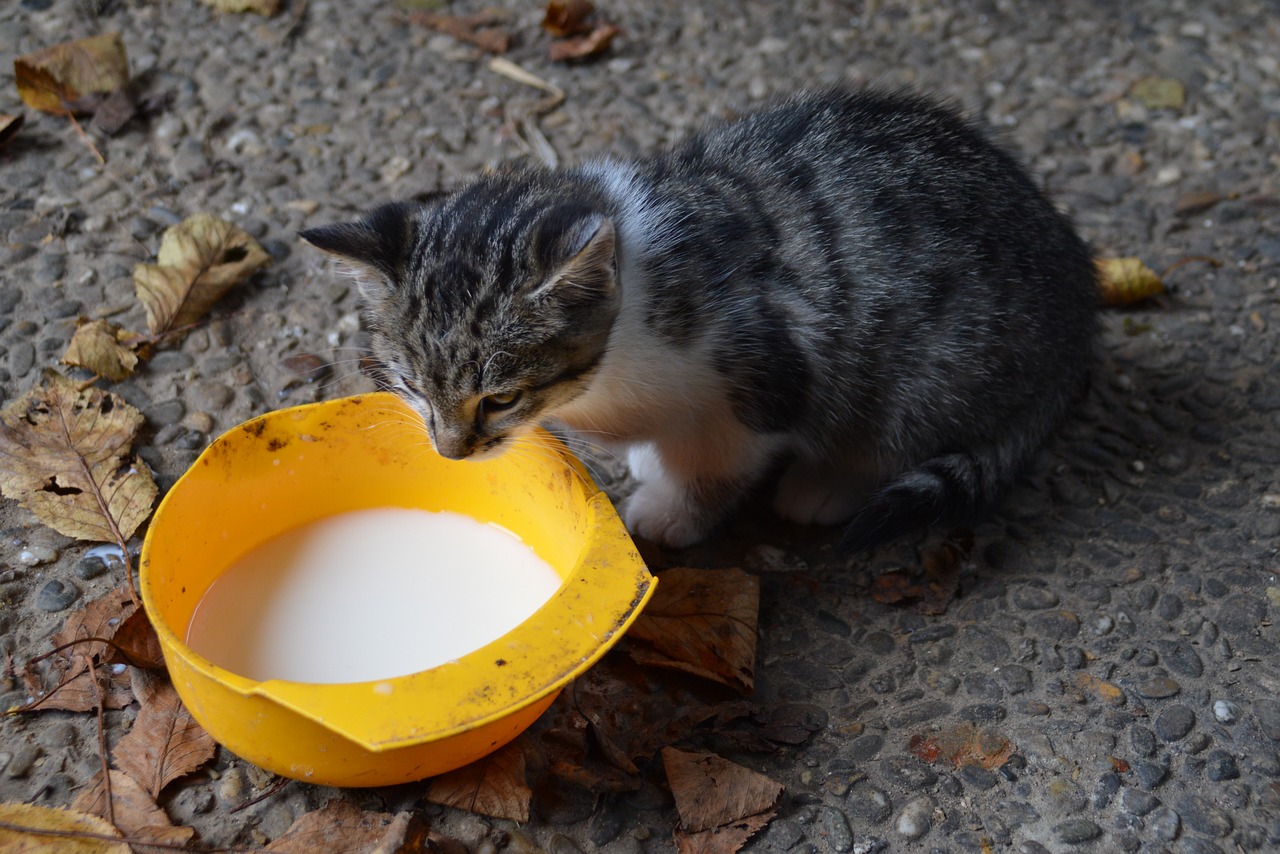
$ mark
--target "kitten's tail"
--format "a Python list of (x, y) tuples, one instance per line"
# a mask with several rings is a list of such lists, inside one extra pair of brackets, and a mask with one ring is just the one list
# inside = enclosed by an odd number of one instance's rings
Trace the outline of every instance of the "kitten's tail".
[(918, 529), (941, 523), (964, 524), (994, 504), (1008, 490), (1031, 449), (985, 448), (972, 452), (948, 454), (933, 458), (903, 473), (876, 489), (849, 523), (842, 538), (841, 547), (848, 552), (861, 552)]

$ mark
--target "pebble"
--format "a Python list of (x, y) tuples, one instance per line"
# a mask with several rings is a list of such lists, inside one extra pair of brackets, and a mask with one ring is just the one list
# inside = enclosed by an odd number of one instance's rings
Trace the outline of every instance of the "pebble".
[(582, 849), (569, 837), (561, 833), (555, 833), (551, 838), (547, 847), (548, 854), (582, 854)]
[(1152, 794), (1133, 788), (1124, 788), (1121, 793), (1120, 800), (1121, 809), (1134, 816), (1145, 816), (1161, 804), (1160, 800)]
[(9, 370), (14, 378), (23, 378), (29, 373), (35, 363), (35, 347), (30, 341), (22, 340), (13, 343), (10, 347), (8, 358)]
[(1171, 705), (1164, 709), (1157, 717), (1154, 723), (1154, 730), (1159, 737), (1168, 742), (1178, 741), (1188, 735), (1195, 726), (1196, 716), (1193, 710), (1183, 705)]
[(1035, 841), (1028, 840), (1021, 843), (1016, 850), (1020, 854), (1051, 854), (1050, 850), (1040, 843)]
[(1141, 788), (1150, 791), (1160, 786), (1168, 776), (1168, 765), (1164, 763), (1150, 760), (1137, 760), (1131, 763), (1131, 770), (1134, 779)]
[(1280, 741), (1280, 701), (1269, 699), (1257, 699), (1253, 706), (1254, 713), (1260, 728), (1264, 735), (1273, 740)]
[(998, 778), (995, 773), (978, 765), (970, 764), (962, 766), (956, 774), (968, 785), (983, 790), (993, 788), (998, 782)]
[(1205, 755), (1205, 774), (1209, 780), (1217, 782), (1238, 779), (1240, 775), (1235, 758), (1225, 750), (1215, 749)]
[(1136, 690), (1139, 695), (1148, 699), (1165, 699), (1177, 695), (1181, 690), (1181, 686), (1175, 681), (1167, 677), (1156, 677), (1140, 684)]
[(1182, 822), (1195, 831), (1214, 837), (1224, 837), (1231, 833), (1234, 826), (1229, 814), (1201, 796), (1185, 793), (1176, 803)]
[(194, 357), (187, 353), (180, 350), (161, 350), (154, 355), (148, 364), (151, 371), (158, 373), (177, 372), (184, 371), (194, 366), (195, 362)]
[(935, 807), (933, 799), (928, 796), (920, 796), (908, 802), (899, 815), (895, 823), (895, 829), (902, 835), (911, 840), (919, 839), (930, 831), (933, 812)]
[(202, 412), (220, 411), (226, 408), (234, 398), (234, 392), (226, 385), (215, 380), (202, 379), (191, 383), (187, 391), (187, 398), (193, 409)]
[(932, 785), (938, 780), (937, 775), (926, 763), (912, 756), (895, 756), (884, 761), (881, 766), (883, 772), (890, 781), (909, 790), (920, 790)]
[(56, 550), (46, 546), (32, 545), (22, 550), (18, 556), (18, 562), (25, 566), (35, 566), (52, 562), (58, 558), (59, 554)]
[(5, 767), (5, 775), (11, 779), (21, 779), (26, 777), (43, 754), (42, 749), (36, 744), (25, 744), (13, 751)]
[(36, 595), (35, 604), (40, 609), (49, 612), (55, 612), (63, 610), (72, 604), (80, 596), (80, 590), (73, 584), (57, 579), (52, 579), (45, 584)]
[(620, 833), (625, 823), (626, 817), (625, 813), (620, 809), (607, 805), (597, 810), (592, 816), (588, 825), (588, 837), (595, 846), (603, 846), (615, 839)]
[(791, 850), (804, 839), (804, 834), (798, 823), (786, 818), (777, 818), (769, 824), (767, 829), (763, 835), (761, 841), (771, 848), (786, 851)]
[(1027, 620), (1027, 626), (1030, 631), (1053, 640), (1064, 641), (1073, 638), (1079, 633), (1080, 625), (1079, 616), (1067, 610), (1055, 610), (1033, 615)]
[(1235, 723), (1239, 716), (1239, 709), (1233, 702), (1222, 700), (1214, 701), (1213, 708), (1213, 712), (1216, 720), (1222, 723), (1227, 724)]
[(1065, 844), (1076, 845), (1091, 841), (1101, 835), (1102, 829), (1095, 823), (1086, 819), (1073, 819), (1055, 826), (1054, 831), (1060, 841)]
[(1203, 674), (1203, 662), (1199, 655), (1187, 640), (1180, 639), (1175, 641), (1157, 641), (1156, 646), (1165, 665), (1173, 672), (1189, 678), (1197, 678)]
[(1040, 587), (1024, 586), (1014, 587), (1011, 596), (1011, 600), (1016, 607), (1029, 610), (1041, 610), (1057, 606), (1059, 602), (1059, 597), (1051, 591)]
[(185, 414), (185, 406), (181, 400), (171, 399), (166, 401), (149, 406), (144, 410), (144, 414), (149, 422), (161, 427), (177, 424)]
[(107, 572), (109, 568), (107, 562), (100, 557), (96, 556), (86, 556), (78, 561), (76, 568), (76, 576), (82, 580), (90, 580), (98, 577)]
[(1148, 827), (1157, 838), (1170, 841), (1178, 837), (1181, 827), (1181, 819), (1178, 813), (1169, 807), (1162, 805), (1151, 814), (1147, 820)]
[(848, 797), (846, 804), (848, 812), (856, 819), (859, 824), (877, 824), (889, 818), (892, 813), (892, 801), (888, 794), (881, 789), (868, 785), (862, 785), (854, 788)]
[(823, 806), (819, 810), (815, 826), (818, 835), (825, 840), (832, 850), (839, 852), (848, 852), (852, 850), (854, 839), (846, 816), (838, 810), (829, 806)]

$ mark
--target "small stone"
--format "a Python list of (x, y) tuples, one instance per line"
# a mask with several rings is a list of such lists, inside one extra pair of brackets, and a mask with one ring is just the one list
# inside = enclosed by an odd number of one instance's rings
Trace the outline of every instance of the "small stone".
[(1101, 810), (1106, 808), (1119, 790), (1122, 782), (1119, 774), (1113, 771), (1105, 773), (1101, 776), (1093, 794), (1093, 805), (1095, 809)]
[(815, 827), (819, 836), (825, 840), (832, 850), (839, 852), (849, 852), (853, 847), (854, 838), (846, 817), (841, 811), (829, 806), (823, 806), (819, 810)]
[(1073, 819), (1055, 826), (1054, 831), (1060, 841), (1066, 844), (1076, 845), (1091, 841), (1101, 835), (1102, 829), (1095, 823), (1086, 819)]
[(35, 349), (33, 343), (24, 340), (15, 342), (11, 345), (8, 356), (10, 373), (15, 378), (22, 378), (31, 370), (35, 363)]
[(291, 356), (283, 360), (284, 367), (296, 376), (309, 383), (323, 379), (328, 372), (328, 364), (316, 354), (305, 353)]
[(11, 779), (21, 779), (26, 777), (43, 754), (41, 748), (34, 744), (26, 744), (13, 751), (5, 768), (5, 775)]
[(194, 409), (202, 412), (219, 411), (225, 409), (231, 402), (235, 393), (226, 385), (215, 380), (202, 379), (191, 384), (188, 390), (188, 399)]
[(1157, 717), (1154, 723), (1154, 728), (1157, 735), (1165, 741), (1172, 742), (1182, 739), (1191, 732), (1195, 725), (1196, 717), (1193, 710), (1183, 705), (1172, 705), (1163, 710)]
[(1161, 804), (1160, 800), (1150, 793), (1131, 788), (1124, 788), (1121, 794), (1120, 801), (1121, 808), (1130, 815), (1139, 816), (1145, 816)]
[(924, 762), (912, 756), (894, 756), (882, 762), (882, 770), (892, 782), (907, 789), (921, 790), (933, 785), (937, 780), (937, 774)]
[(1159, 762), (1144, 760), (1138, 760), (1131, 763), (1131, 771), (1138, 785), (1148, 791), (1155, 789), (1165, 781), (1168, 773), (1167, 765)]
[(76, 574), (81, 580), (90, 580), (98, 577), (106, 573), (109, 567), (107, 563), (102, 557), (94, 555), (84, 557), (77, 563)]
[(548, 854), (582, 854), (581, 848), (571, 839), (567, 836), (561, 833), (554, 833), (547, 847)]
[(1235, 759), (1230, 753), (1220, 749), (1215, 749), (1205, 755), (1205, 772), (1208, 779), (1217, 782), (1238, 779), (1240, 775)]
[(1080, 624), (1079, 617), (1073, 612), (1061, 609), (1036, 614), (1030, 617), (1027, 622), (1028, 629), (1053, 640), (1064, 641), (1075, 637), (1079, 632)]
[(855, 788), (849, 796), (847, 802), (847, 810), (862, 824), (877, 824), (889, 818), (892, 812), (892, 802), (887, 793), (875, 787), (867, 785), (863, 785)]
[(45, 546), (33, 545), (22, 550), (18, 556), (18, 562), (25, 566), (37, 566), (55, 561), (58, 557), (58, 552), (51, 548)]
[(155, 373), (183, 371), (194, 366), (194, 358), (188, 353), (178, 350), (161, 350), (152, 357), (148, 364), (150, 370)]
[(999, 782), (995, 773), (978, 765), (970, 764), (962, 766), (956, 774), (968, 785), (982, 790), (991, 789)]
[(1176, 641), (1157, 640), (1156, 644), (1165, 665), (1173, 672), (1189, 678), (1197, 678), (1203, 674), (1203, 662), (1199, 655), (1187, 640), (1180, 639)]
[(1164, 699), (1177, 695), (1181, 690), (1181, 686), (1175, 681), (1167, 677), (1156, 677), (1141, 684), (1136, 689), (1139, 695), (1148, 699)]
[(1040, 587), (1020, 586), (1013, 589), (1011, 595), (1011, 600), (1016, 607), (1029, 610), (1042, 610), (1056, 606), (1059, 602), (1059, 597), (1051, 591)]
[(237, 802), (243, 797), (245, 784), (243, 774), (237, 766), (231, 766), (223, 772), (218, 785), (218, 795), (220, 800), (227, 802)]
[(1260, 699), (1255, 701), (1253, 710), (1260, 728), (1265, 736), (1273, 740), (1280, 741), (1280, 701), (1268, 699)]
[(1184, 823), (1195, 831), (1214, 837), (1224, 837), (1231, 833), (1234, 825), (1229, 814), (1200, 796), (1186, 793), (1177, 802), (1177, 808)]
[(207, 435), (213, 430), (215, 423), (213, 416), (209, 412), (198, 411), (189, 413), (183, 420), (182, 425), (193, 431)]
[(1161, 806), (1153, 812), (1147, 820), (1148, 826), (1157, 838), (1170, 841), (1178, 836), (1181, 826), (1181, 819), (1177, 812), (1167, 806)]
[(149, 422), (161, 427), (171, 425), (175, 425), (181, 420), (185, 413), (185, 406), (181, 400), (171, 399), (148, 407), (144, 410), (144, 414)]
[(45, 584), (36, 595), (35, 605), (42, 610), (49, 612), (61, 611), (71, 605), (80, 596), (80, 590), (74, 585), (58, 579), (52, 579)]
[(1051, 854), (1048, 848), (1036, 841), (1029, 840), (1021, 843), (1016, 850), (1020, 854)]
[(930, 831), (934, 805), (933, 799), (925, 795), (914, 799), (906, 804), (896, 820), (895, 829), (906, 838), (913, 840), (918, 839)]
[(1213, 708), (1213, 712), (1216, 719), (1220, 722), (1226, 724), (1230, 724), (1235, 723), (1239, 716), (1239, 709), (1233, 702), (1222, 700), (1214, 701)]
[(784, 818), (778, 818), (771, 822), (761, 840), (769, 847), (778, 850), (789, 850), (793, 848), (803, 840), (804, 835), (799, 825), (794, 821)]
[(620, 833), (625, 823), (626, 815), (621, 809), (609, 806), (605, 806), (594, 813), (590, 820), (588, 827), (588, 837), (595, 846), (603, 846), (614, 840)]

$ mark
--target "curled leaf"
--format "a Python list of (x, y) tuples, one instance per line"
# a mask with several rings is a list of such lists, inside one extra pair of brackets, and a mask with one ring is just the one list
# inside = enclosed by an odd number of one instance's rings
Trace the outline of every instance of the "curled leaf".
[(118, 830), (99, 817), (79, 811), (21, 803), (0, 803), (0, 850), (10, 854), (117, 854), (130, 854), (131, 848), (123, 841), (113, 841), (121, 836)]
[(678, 852), (698, 852), (702, 854), (730, 854), (739, 850), (746, 841), (774, 817), (784, 787), (763, 775), (711, 753), (683, 751), (668, 747), (662, 750), (662, 759), (681, 824), (676, 836)]
[(137, 294), (147, 313), (148, 327), (152, 335), (162, 335), (195, 323), (226, 293), (269, 262), (269, 256), (253, 238), (235, 225), (208, 214), (197, 214), (167, 229), (163, 236), (156, 264), (140, 264), (135, 268), (134, 277)]
[(0, 149), (7, 145), (17, 133), (23, 125), (24, 121), (24, 116), (20, 114), (12, 115), (0, 113)]
[(433, 779), (426, 795), (428, 801), (480, 814), (520, 822), (528, 821), (532, 793), (525, 780), (526, 763), (524, 754), (518, 743), (512, 743), (473, 763)]
[(1162, 279), (1140, 259), (1132, 257), (1097, 259), (1098, 284), (1101, 298), (1104, 305), (1113, 306), (1125, 306), (1164, 292), (1165, 288)]
[(405, 811), (396, 815), (362, 810), (345, 800), (333, 798), (325, 807), (305, 814), (296, 820), (283, 835), (274, 840), (263, 850), (277, 854), (313, 854), (317, 852), (346, 852), (367, 851), (382, 854), (414, 854), (437, 850), (428, 844), (429, 830), (421, 820)]
[(72, 111), (76, 103), (89, 96), (109, 94), (126, 86), (129, 79), (127, 55), (119, 33), (113, 32), (60, 44), (16, 58), (14, 62), (15, 81), (22, 100), (30, 107), (45, 112), (62, 115)]
[(438, 31), (460, 41), (471, 44), (488, 53), (495, 54), (505, 53), (511, 46), (511, 34), (504, 29), (493, 25), (505, 19), (505, 14), (501, 12), (485, 11), (473, 15), (459, 16), (423, 11), (418, 11), (410, 14), (409, 20), (414, 24)]
[(588, 0), (551, 0), (547, 3), (541, 26), (555, 37), (562, 38), (581, 34), (590, 31), (592, 27), (586, 20), (594, 10), (594, 5)]
[(129, 454), (131, 442), (144, 421), (142, 414), (115, 395), (91, 387), (83, 388), (55, 371), (46, 371), (45, 384), (12, 401), (0, 414), (0, 491), (33, 512), (45, 524), (70, 537), (101, 542), (118, 542), (131, 536), (149, 515), (158, 490), (146, 465)]
[(647, 644), (649, 648), (632, 646), (628, 652), (637, 663), (680, 670), (722, 683), (745, 693), (753, 691), (756, 635), (759, 605), (759, 579), (739, 569), (711, 570), (675, 568), (659, 573), (660, 583), (651, 601), (629, 631), (629, 639)]
[(118, 383), (132, 374), (139, 360), (131, 345), (138, 342), (140, 337), (105, 319), (82, 321), (78, 326), (62, 358), (64, 364), (86, 368), (98, 375)]
[(601, 24), (584, 36), (568, 38), (555, 41), (549, 46), (549, 58), (553, 61), (562, 62), (587, 58), (605, 51), (616, 36), (621, 32), (619, 28), (610, 24)]

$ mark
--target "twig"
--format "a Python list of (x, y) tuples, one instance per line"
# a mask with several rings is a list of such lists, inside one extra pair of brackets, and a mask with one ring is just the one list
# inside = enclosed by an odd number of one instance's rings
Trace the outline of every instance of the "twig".
[(272, 796), (277, 793), (287, 785), (291, 781), (287, 778), (282, 776), (277, 776), (273, 783), (269, 786), (261, 793), (229, 810), (230, 814), (237, 813), (262, 801)]
[(94, 688), (98, 745), (102, 770), (107, 822), (113, 826), (116, 824), (114, 810), (112, 784), (110, 776), (109, 756), (106, 744), (104, 724), (104, 693), (97, 679), (96, 665), (90, 663), (89, 670), (90, 678)]
[(1180, 267), (1193, 262), (1204, 262), (1215, 268), (1222, 266), (1222, 262), (1210, 256), (1196, 255), (1182, 258), (1174, 262), (1159, 275), (1162, 280), (1172, 272)]
[(243, 852), (250, 854), (261, 849), (235, 846), (221, 847), (194, 847), (189, 844), (151, 841), (125, 836), (114, 836), (86, 831), (77, 831), (41, 828), (22, 825), (0, 820), (0, 830), (33, 835), (69, 839), (83, 839), (101, 841), (132, 846), (186, 852), (193, 854), (219, 854), (223, 852)]

